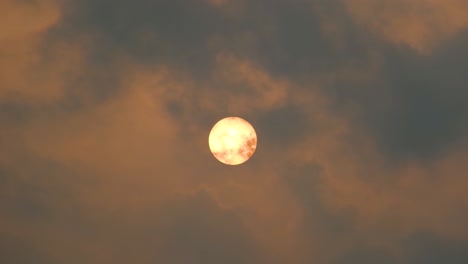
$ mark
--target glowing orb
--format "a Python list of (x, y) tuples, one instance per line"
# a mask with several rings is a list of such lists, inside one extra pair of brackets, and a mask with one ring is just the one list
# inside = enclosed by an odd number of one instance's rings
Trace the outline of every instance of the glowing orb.
[(257, 143), (257, 136), (253, 127), (244, 119), (237, 117), (227, 117), (215, 123), (209, 135), (209, 146), (212, 153), (216, 159), (225, 164), (230, 165), (238, 165), (247, 161), (255, 152)]

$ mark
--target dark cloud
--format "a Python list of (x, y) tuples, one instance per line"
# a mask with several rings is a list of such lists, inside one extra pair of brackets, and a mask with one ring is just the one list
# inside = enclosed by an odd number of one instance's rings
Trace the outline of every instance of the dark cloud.
[[(377, 37), (384, 39), (393, 45), (400, 46), (406, 46), (421, 54), (428, 54), (435, 48), (461, 31), (465, 29), (468, 23), (468, 17), (466, 13), (468, 6), (464, 1), (453, 0), (442, 2), (437, 2), (422, 0), (418, 0), (411, 2), (397, 0), (382, 5), (381, 2), (374, 0), (351, 0), (343, 3), (347, 12), (357, 24), (371, 32)], [(375, 19), (379, 13), (381, 19)], [(402, 8), (407, 11), (401, 12)]]
[[(341, 40), (347, 44), (344, 53), (340, 54), (341, 58), (330, 57), (331, 62), (337, 70), (331, 79), (324, 82), (323, 87), (324, 93), (333, 98), (332, 103), (337, 113), (348, 117), (358, 125), (370, 129), (381, 149), (390, 159), (398, 161), (413, 159), (431, 161), (445, 155), (447, 150), (466, 140), (468, 116), (464, 103), (468, 96), (463, 86), (468, 80), (464, 72), (468, 67), (465, 62), (466, 47), (460, 44), (466, 42), (466, 31), (460, 31), (457, 35), (434, 48), (430, 54), (422, 54), (405, 46), (395, 46), (373, 39), (368, 35), (359, 31), (354, 24), (347, 24), (348, 32), (355, 32), (354, 36), (345, 35)], [(348, 63), (353, 66), (347, 67)]]
[[(137, 59), (140, 63), (153, 64), (167, 64), (174, 65), (182, 70), (207, 74), (212, 66), (213, 52), (209, 50), (207, 41), (210, 37), (229, 34), (240, 25), (236, 25), (206, 1), (199, 0), (187, 2), (183, 1), (148, 1), (144, 0), (130, 3), (126, 1), (102, 1), (98, 4), (92, 1), (84, 1), (77, 4), (69, 11), (72, 15), (71, 19), (65, 21), (64, 30), (72, 30), (80, 32), (91, 32), (99, 35), (99, 40), (102, 44), (98, 46), (99, 50), (95, 56), (112, 56), (114, 52), (123, 52)], [(102, 58), (97, 60), (102, 62)]]
[(397, 250), (374, 249), (370, 248), (361, 250), (357, 249), (349, 253), (344, 255), (342, 260), (337, 263), (393, 263), (418, 264), (426, 263), (430, 264), (434, 263), (448, 263), (452, 264), (465, 263), (468, 259), (467, 249), (468, 245), (467, 241), (445, 238), (441, 237), (430, 231), (424, 230), (418, 230), (400, 241), (395, 241), (395, 246), (397, 246)]
[(272, 144), (284, 146), (295, 143), (301, 142), (307, 134), (311, 128), (308, 127), (307, 114), (299, 107), (292, 105), (284, 105), (286, 106), (271, 110), (259, 115), (258, 121), (254, 120), (256, 125), (256, 129), (261, 137), (265, 139), (265, 144)]
[(430, 231), (417, 231), (411, 235), (402, 243), (403, 253), (403, 263), (416, 263), (414, 264), (425, 263), (432, 264), (444, 262), (445, 263), (457, 264), (466, 263), (468, 260), (468, 241), (445, 238), (439, 236)]
[(158, 213), (156, 221), (162, 230), (158, 239), (162, 239), (162, 246), (159, 248), (154, 261), (163, 261), (171, 263), (257, 263), (262, 261), (261, 253), (253, 237), (233, 211), (231, 212), (219, 208), (209, 196), (205, 193), (200, 193), (185, 200), (176, 201), (166, 205), (167, 208)]
[(360, 250), (358, 249), (348, 254), (344, 254), (343, 258), (335, 263), (340, 264), (359, 264), (357, 263), (365, 264), (378, 263), (387, 264), (402, 263), (398, 262), (396, 258), (390, 254), (386, 252), (377, 250), (365, 249)]
[(28, 118), (30, 117), (32, 111), (30, 106), (20, 105), (12, 103), (7, 103), (0, 104), (0, 119), (3, 124), (16, 124), (24, 122)]
[(320, 26), (320, 18), (313, 12), (311, 7), (305, 3), (291, 5), (277, 0), (271, 11), (272, 21), (275, 26), (275, 30), (270, 39), (263, 40), (265, 46), (271, 46), (271, 52), (260, 50), (260, 52), (270, 68), (280, 73), (295, 76), (298, 72), (304, 72), (304, 70), (313, 71), (319, 69), (323, 69), (324, 57), (324, 53), (328, 53), (327, 40), (323, 38)]
[(53, 259), (49, 257), (46, 251), (42, 249), (37, 245), (32, 244), (28, 239), (23, 239), (19, 237), (2, 232), (0, 232), (0, 262), (7, 264), (15, 264), (13, 263), (21, 264), (34, 263), (43, 264), (56, 263)]
[[(77, 186), (78, 176), (72, 175), (70, 171), (55, 168), (45, 161), (29, 164), (36, 172), (25, 175), (8, 173), (6, 169), (2, 169), (1, 179), (2, 203), (0, 204), (4, 221), (14, 228), (6, 231), (21, 234), (20, 238), (5, 233), (0, 236), (1, 251), (0, 258), (3, 263), (29, 263), (34, 260), (38, 263), (57, 263), (70, 258), (98, 263), (100, 258), (111, 259), (115, 263), (127, 263), (132, 260), (137, 260), (141, 263), (150, 263), (162, 261), (169, 263), (257, 263), (264, 258), (261, 249), (250, 232), (234, 211), (221, 208), (205, 191), (167, 201), (162, 207), (148, 208), (142, 212), (132, 212), (133, 209), (118, 205), (114, 211), (106, 209), (99, 212), (95, 211), (93, 205), (87, 204), (77, 192), (88, 189), (89, 195), (93, 195), (93, 189), (97, 185)], [(101, 247), (104, 251), (96, 255), (92, 253), (95, 246)], [(73, 188), (66, 183), (70, 181), (70, 177), (75, 177)], [(46, 236), (35, 237), (42, 229)], [(80, 246), (82, 242), (89, 244), (89, 248)], [(55, 242), (66, 237), (67, 241)], [(102, 199), (106, 199), (106, 195), (100, 195)], [(44, 165), (50, 168), (44, 171)], [(115, 199), (120, 201), (119, 194)]]
[[(84, 178), (76, 177), (76, 172), (61, 165), (54, 162), (36, 157), (32, 155), (27, 156), (25, 152), (22, 152), (23, 155), (21, 159), (12, 164), (5, 165), (0, 169), (1, 187), (1, 200), (0, 204), (6, 221), (17, 221), (18, 224), (45, 225), (62, 225), (79, 229), (84, 216), (78, 214), (80, 205), (76, 203), (76, 191), (86, 187), (93, 182)], [(15, 163), (23, 164), (24, 168), (18, 168)], [(73, 179), (73, 186), (70, 185), (70, 179)]]
[(291, 189), (300, 204), (304, 214), (301, 220), (300, 229), (302, 233), (299, 238), (304, 241), (302, 243), (315, 245), (313, 249), (311, 247), (308, 258), (310, 262), (317, 262), (326, 263), (331, 256), (335, 253), (332, 244), (337, 243), (344, 236), (348, 236), (352, 234), (354, 223), (354, 212), (353, 208), (337, 211), (332, 211), (326, 206), (320, 190), (323, 183), (322, 177), (324, 177), (323, 170), (318, 164), (309, 164), (296, 168), (289, 168), (285, 174), (286, 183)]
[(377, 97), (373, 100), (383, 100), (384, 109), (370, 108), (366, 110), (371, 119), (370, 125), (376, 130), (376, 135), (386, 152), (395, 157), (400, 158), (433, 159), (445, 154), (447, 150), (465, 140), (468, 127), (468, 112), (464, 106), (468, 94), (464, 87), (468, 80), (463, 73), (463, 69), (468, 69), (465, 57), (467, 53), (466, 47), (459, 46), (468, 35), (464, 34), (451, 42), (454, 44), (447, 44), (434, 51), (431, 55), (423, 56), (404, 49), (390, 50), (385, 58), (382, 80), (374, 86), (382, 85), (386, 87), (384, 94), (388, 94), (389, 98), (381, 98)]
[(317, 234), (317, 232), (328, 232), (342, 234), (351, 231), (352, 224), (352, 211), (340, 213), (338, 214), (331, 212), (325, 207), (324, 202), (320, 196), (320, 185), (323, 184), (320, 179), (323, 175), (322, 170), (318, 165), (311, 164), (303, 167), (303, 168), (292, 169), (288, 171), (287, 179), (289, 179), (291, 187), (294, 191), (306, 212), (304, 222), (307, 228), (313, 228), (310, 231), (311, 234)]

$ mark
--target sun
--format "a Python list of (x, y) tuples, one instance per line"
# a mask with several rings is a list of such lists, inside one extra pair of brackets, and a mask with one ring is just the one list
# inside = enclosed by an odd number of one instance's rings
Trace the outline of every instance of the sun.
[(230, 165), (238, 165), (243, 163), (250, 159), (250, 158), (255, 152), (257, 145), (257, 136), (255, 131), (251, 124), (245, 120), (239, 117), (226, 117), (215, 124), (211, 130), (209, 137), (209, 146), (212, 153), (216, 159), (225, 164)]

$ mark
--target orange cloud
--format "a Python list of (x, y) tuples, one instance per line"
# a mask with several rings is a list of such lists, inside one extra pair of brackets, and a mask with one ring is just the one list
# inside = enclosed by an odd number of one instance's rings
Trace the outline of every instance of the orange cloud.
[(13, 1), (1, 1), (0, 6), (0, 16), (2, 20), (0, 24), (0, 69), (0, 100), (40, 102), (52, 102), (62, 98), (66, 82), (76, 77), (80, 71), (84, 58), (84, 44), (82, 40), (66, 40), (48, 41), (47, 32), (59, 23), (61, 18), (61, 7), (57, 1), (41, 1), (35, 2)]
[(422, 53), (426, 53), (468, 26), (468, 2), (463, 0), (450, 0), (446, 1), (430, 0), (419, 0), (409, 1), (401, 0), (391, 1), (369, 0), (342, 1), (351, 15), (359, 24), (369, 28), (376, 34), (392, 42), (397, 45), (406, 45)]
[(228, 54), (220, 53), (217, 57), (217, 65), (209, 92), (200, 97), (202, 104), (206, 109), (218, 110), (222, 109), (227, 113), (235, 113), (241, 115), (264, 109), (268, 109), (278, 107), (285, 103), (287, 99), (287, 90), (290, 85), (287, 81), (278, 79), (272, 76), (262, 68), (254, 64), (252, 61), (240, 59)]
[(362, 138), (354, 138), (353, 143), (349, 142), (349, 132), (354, 134), (357, 130), (342, 123), (346, 129), (338, 129), (340, 126), (326, 128), (324, 132), (309, 138), (302, 144), (289, 149), (289, 157), (295, 162), (319, 164), (324, 170), (321, 176), (320, 194), (326, 207), (337, 213), (350, 209), (355, 210), (354, 226), (356, 232), (366, 232), (365, 236), (373, 245), (386, 244), (381, 239), (383, 231), (387, 240), (403, 238), (415, 230), (422, 229), (431, 230), (436, 233), (459, 239), (466, 238), (468, 230), (464, 226), (466, 218), (461, 211), (468, 203), (468, 197), (463, 189), (467, 184), (466, 178), (462, 176), (467, 169), (466, 143), (461, 145), (443, 158), (430, 164), (426, 164), (416, 161), (409, 161), (400, 166), (391, 167), (376, 147), (371, 137), (365, 133), (361, 133)]
[[(376, 145), (374, 135), (355, 120), (354, 109), (342, 115), (335, 111), (332, 99), (319, 92), (339, 80), (345, 83), (371, 83), (382, 74), (378, 67), (382, 54), (374, 57), (370, 63), (345, 62), (326, 72), (312, 72), (298, 82), (284, 75), (278, 77), (250, 57), (220, 51), (232, 36), (217, 35), (213, 65), (202, 78), (197, 79), (177, 69), (139, 61), (121, 47), (111, 51), (113, 62), (110, 68), (93, 68), (95, 74), (112, 73), (114, 87), (101, 87), (82, 72), (91, 63), (85, 60), (89, 46), (108, 42), (92, 43), (80, 36), (52, 41), (47, 36), (48, 30), (59, 24), (61, 12), (56, 2), (43, 1), (37, 15), (23, 4), (11, 1), (0, 5), (38, 22), (29, 24), (24, 21), (24, 30), (6, 32), (1, 38), (0, 49), (6, 56), (0, 56), (0, 102), (11, 102), (29, 106), (60, 101), (66, 95), (79, 102), (78, 110), (68, 111), (59, 104), (48, 104), (48, 110), (17, 121), (14, 113), (0, 121), (0, 169), (6, 170), (7, 185), (0, 185), (2, 199), (5, 203), (0, 229), (22, 238), (62, 260), (78, 255), (82, 263), (133, 262), (154, 262), (153, 252), (158, 253), (167, 263), (191, 261), (163, 254), (165, 248), (177, 253), (180, 243), (191, 249), (199, 245), (204, 236), (216, 237), (214, 244), (230, 245), (230, 237), (238, 238), (241, 244), (258, 245), (271, 259), (259, 263), (331, 263), (332, 258), (358, 246), (372, 245), (386, 247), (417, 229), (424, 228), (452, 237), (466, 238), (467, 232), (462, 212), (468, 202), (465, 192), (467, 163), (466, 145), (448, 151), (444, 157), (429, 164), (413, 161), (392, 165)], [(424, 34), (413, 36), (409, 32), (424, 29), (428, 21), (441, 21), (416, 12), (414, 3), (396, 2), (413, 8), (423, 22), (419, 22), (409, 14), (399, 14), (392, 3), (381, 3), (392, 7), (379, 23), (370, 19), (380, 5), (370, 0), (351, 0), (347, 5), (355, 18), (385, 38), (425, 52), (462, 28), (450, 18), (447, 25), (436, 29), (446, 33), (438, 36)], [(259, 146), (253, 158), (242, 166), (228, 168), (218, 163), (209, 152), (207, 141), (210, 125), (226, 115), (242, 115), (258, 128)], [(274, 119), (265, 123), (265, 116), (289, 111), (289, 105), (304, 115), (284, 115), (294, 120)], [(397, 32), (393, 15), (416, 26)], [(94, 91), (113, 92), (101, 101), (91, 97)], [(85, 79), (86, 89), (73, 90), (75, 79)], [(330, 229), (328, 219), (336, 220), (346, 231)], [(441, 2), (420, 1), (421, 5), (449, 7)], [(212, 4), (230, 9), (228, 1), (213, 0)], [(33, 217), (25, 217), (16, 212), (34, 214), (34, 210), (40, 211)], [(304, 130), (298, 133), (282, 134), (276, 131)], [(242, 47), (256, 44), (250, 41), (241, 41)], [(185, 238), (194, 233), (194, 242)], [(293, 169), (307, 168), (294, 174)], [(98, 52), (108, 47), (96, 47)], [(364, 87), (359, 93), (369, 93)], [(280, 142), (284, 138), (292, 141)]]
[(46, 31), (60, 20), (61, 14), (60, 8), (56, 1), (52, 0), (32, 1), (23, 1), (8, 0), (0, 2), (0, 15), (1, 19), (0, 28), (0, 40), (5, 41), (13, 39), (19, 39), (33, 35), (42, 33)]
[[(77, 173), (73, 175), (62, 175), (60, 181), (73, 190), (75, 201), (84, 213), (85, 220), (95, 224), (109, 220), (110, 215), (121, 214), (119, 222), (137, 226), (142, 216), (154, 211), (159, 212), (160, 207), (172, 199), (194, 194), (201, 191), (206, 192), (216, 201), (216, 205), (236, 216), (269, 251), (272, 247), (285, 259), (289, 259), (288, 254), (296, 249), (297, 243), (294, 238), (295, 228), (300, 211), (288, 193), (282, 188), (278, 168), (281, 162), (271, 166), (271, 159), (276, 158), (273, 153), (259, 159), (259, 163), (227, 172), (209, 153), (207, 143), (209, 128), (200, 123), (194, 105), (203, 106), (207, 99), (215, 102), (221, 97), (227, 97), (233, 110), (252, 115), (259, 109), (264, 110), (284, 103), (287, 82), (277, 81), (266, 72), (249, 61), (243, 61), (232, 58), (226, 58), (211, 85), (225, 82), (243, 85), (247, 90), (245, 94), (231, 97), (227, 91), (216, 91), (204, 97), (191, 92), (205, 89), (195, 82), (184, 79), (178, 72), (162, 67), (144, 67), (130, 60), (123, 59), (116, 62), (122, 70), (119, 79), (120, 89), (107, 101), (88, 104), (82, 111), (69, 113), (61, 112), (51, 116), (43, 116), (15, 128), (15, 141), (24, 141), (24, 147), (21, 151), (65, 167)], [(185, 124), (171, 117), (165, 106), (166, 101), (178, 100), (186, 111), (182, 120)], [(98, 240), (79, 249), (85, 252), (93, 252), (93, 246), (110, 242)], [(57, 237), (76, 236), (68, 231), (55, 230)], [(16, 223), (12, 229), (19, 229), (28, 223)], [(13, 156), (7, 165), (17, 164)], [(75, 182), (88, 182), (85, 188)], [(40, 234), (27, 231), (23, 236)], [(214, 111), (223, 112), (220, 104)], [(184, 138), (182, 133), (188, 133), (190, 137)], [(30, 173), (31, 168), (24, 169), (26, 174)], [(64, 245), (54, 244), (55, 249)], [(112, 252), (112, 246), (107, 245), (108, 250)], [(93, 257), (107, 258), (99, 254)], [(61, 213), (68, 209), (60, 207)], [(186, 125), (192, 129), (185, 131)]]

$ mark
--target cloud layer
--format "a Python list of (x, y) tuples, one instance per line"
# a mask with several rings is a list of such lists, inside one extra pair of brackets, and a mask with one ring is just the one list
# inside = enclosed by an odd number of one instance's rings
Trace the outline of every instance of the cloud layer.
[[(464, 263), (468, 261), (467, 195), (468, 143), (467, 76), (468, 7), (464, 1), (380, 1), (366, 0), (222, 1), (218, 0), (168, 1), (7, 1), (0, 3), (0, 263), (197, 263)], [(213, 159), (207, 144), (209, 130), (221, 118), (234, 115), (247, 119), (256, 129), (259, 141), (255, 155), (245, 164), (230, 168)]]

